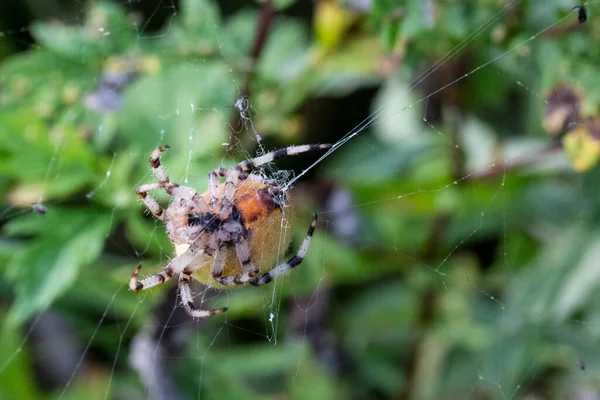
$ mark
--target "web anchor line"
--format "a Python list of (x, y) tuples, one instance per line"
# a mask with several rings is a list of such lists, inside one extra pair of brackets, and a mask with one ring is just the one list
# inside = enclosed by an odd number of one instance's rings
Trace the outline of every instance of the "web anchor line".
[[(574, 8), (570, 13), (526, 39), (520, 42), (504, 52), (482, 64), (469, 72), (448, 83), (416, 101), (389, 115), (392, 116), (411, 108), (415, 105), (419, 104), (455, 84), (459, 82), (516, 50), (520, 47), (529, 42), (534, 40), (541, 35), (559, 25), (578, 9)], [(299, 179), (336, 150), (363, 131), (375, 124), (379, 118), (383, 115), (383, 109), (387, 106), (380, 106), (379, 108), (336, 143), (322, 156), (316, 161), (287, 183), (281, 190), (287, 191), (293, 183)], [(411, 82), (409, 90), (415, 87), (438, 68), (441, 64), (423, 78), (417, 81), (414, 85)], [(468, 38), (454, 48), (459, 50), (452, 54), (456, 53), (465, 46), (462, 43), (466, 40), (473, 40)], [(456, 51), (452, 49), (451, 53)]]

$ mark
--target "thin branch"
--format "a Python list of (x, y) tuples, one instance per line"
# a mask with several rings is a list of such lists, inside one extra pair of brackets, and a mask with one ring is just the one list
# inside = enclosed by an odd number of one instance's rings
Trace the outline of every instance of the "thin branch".
[[(250, 59), (250, 67), (245, 75), (243, 83), (239, 97), (250, 97), (250, 87), (256, 72), (256, 67), (261, 56), (266, 42), (271, 29), (275, 14), (275, 9), (271, 1), (265, 1), (260, 8), (259, 18), (255, 33), (253, 46), (249, 55)], [(232, 113), (229, 123), (230, 127), (240, 126), (243, 121), (239, 111), (236, 107)], [(237, 135), (242, 131), (236, 133), (235, 129), (230, 129), (230, 139), (229, 143), (234, 143)], [(228, 146), (228, 153), (229, 155), (234, 146)]]

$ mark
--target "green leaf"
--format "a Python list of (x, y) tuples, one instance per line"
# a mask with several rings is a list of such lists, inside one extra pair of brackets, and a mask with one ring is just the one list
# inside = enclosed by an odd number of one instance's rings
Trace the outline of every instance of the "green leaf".
[[(89, 146), (70, 124), (58, 124), (50, 132), (39, 117), (27, 111), (22, 111), (0, 116), (0, 146), (4, 150), (0, 154), (0, 173), (7, 177), (20, 180), (18, 182), (40, 185), (42, 193), (46, 198), (62, 197), (75, 192), (85, 186), (95, 183), (96, 179), (94, 168), (94, 157)], [(50, 176), (53, 184), (47, 184)]]
[[(598, 268), (598, 260), (600, 260), (600, 239), (593, 239), (587, 248), (581, 255), (579, 262), (575, 263), (569, 268), (568, 273), (563, 282), (562, 288), (556, 297), (554, 308), (557, 317), (560, 321), (564, 321), (580, 307), (584, 306), (589, 298), (597, 291), (600, 280), (600, 268)], [(591, 232), (591, 238), (597, 238), (597, 232)]]
[(31, 32), (38, 42), (47, 48), (63, 56), (80, 61), (88, 61), (93, 58), (100, 63), (104, 57), (124, 50), (134, 44), (136, 37), (133, 24), (129, 21), (122, 8), (114, 3), (100, 2), (94, 4), (88, 15), (85, 26), (71, 26), (54, 23), (36, 23), (32, 25)]
[[(278, 10), (282, 10), (291, 6), (296, 3), (297, 0), (273, 0), (273, 3)], [(264, 1), (266, 0), (262, 0)]]
[(215, 38), (216, 37), (221, 25), (219, 10), (214, 1), (206, 0), (182, 0), (180, 6), (182, 15), (181, 20), (182, 26), (190, 33), (195, 33), (201, 35), (203, 37)]
[[(214, 153), (228, 137), (226, 125), (232, 111), (232, 102), (235, 97), (235, 87), (227, 65), (221, 62), (207, 62), (200, 65), (183, 63), (166, 69), (156, 76), (147, 76), (135, 82), (125, 93), (123, 106), (118, 115), (122, 135), (130, 141), (133, 147), (145, 153), (149, 153), (160, 143), (170, 144), (173, 153), (187, 149), (196, 157), (203, 154)], [(187, 158), (178, 158), (179, 162), (187, 163)]]
[[(91, 89), (95, 83), (95, 79), (90, 70), (90, 66), (60, 56), (44, 49), (34, 52), (20, 53), (4, 60), (0, 68), (0, 82), (5, 89), (0, 92), (0, 102), (5, 106), (22, 113), (33, 112), (44, 117), (57, 117), (56, 113), (64, 107), (79, 108), (80, 104), (73, 106), (78, 100), (78, 96), (83, 92)], [(69, 91), (76, 94), (68, 96), (64, 95)], [(41, 64), (45, 68), (40, 68)]]
[(407, 0), (406, 9), (406, 15), (403, 21), (402, 28), (402, 34), (407, 39), (412, 39), (425, 30), (429, 28), (428, 21), (432, 20), (433, 16), (426, 14), (426, 8), (421, 0)]
[(293, 78), (299, 75), (306, 67), (306, 58), (308, 46), (306, 28), (294, 20), (282, 17), (277, 19), (264, 49), (258, 65), (258, 73), (262, 79), (277, 80), (281, 82), (288, 82)]
[(387, 51), (391, 51), (393, 50), (397, 42), (400, 29), (400, 19), (391, 19), (383, 22), (381, 34), (382, 40)]
[[(0, 328), (0, 399), (25, 399), (34, 400), (40, 398), (33, 372), (27, 351), (23, 351), (22, 342), (25, 333), (19, 329), (15, 329), (4, 323)], [(6, 317), (2, 312), (1, 317), (4, 322)]]
[[(524, 269), (513, 278), (508, 288), (506, 310), (503, 316), (504, 324), (514, 330), (541, 323), (565, 318), (565, 313), (577, 304), (581, 299), (570, 295), (574, 289), (564, 289), (566, 278), (576, 262), (585, 254), (590, 242), (591, 232), (582, 227), (572, 227), (567, 230), (556, 231), (558, 235), (547, 240), (542, 250), (529, 267)], [(589, 260), (582, 264), (582, 268), (578, 274), (573, 276), (574, 282), (580, 282), (582, 277), (589, 275)], [(568, 296), (570, 304), (566, 307), (560, 306), (557, 302), (557, 295)], [(589, 256), (596, 254), (597, 249), (593, 249)], [(540, 277), (543, 277), (543, 284), (540, 284)]]
[(16, 297), (8, 316), (8, 325), (13, 326), (20, 325), (35, 313), (47, 309), (57, 297), (61, 296), (72, 285), (83, 266), (87, 265), (96, 259), (103, 248), (105, 236), (109, 233), (108, 228), (109, 216), (90, 213), (80, 213), (78, 219), (72, 220), (73, 224), (68, 224), (70, 214), (65, 214), (61, 224), (67, 229), (53, 233), (47, 228), (46, 234), (40, 239), (27, 246), (13, 257), (6, 272), (6, 278), (10, 279), (15, 285)]

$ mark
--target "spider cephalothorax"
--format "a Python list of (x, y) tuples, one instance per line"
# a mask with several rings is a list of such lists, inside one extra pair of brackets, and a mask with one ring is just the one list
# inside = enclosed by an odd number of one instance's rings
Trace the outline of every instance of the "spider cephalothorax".
[[(246, 284), (261, 285), (269, 282), (275, 277), (293, 268), (301, 263), (307, 251), (318, 217), (314, 214), (309, 230), (296, 256), (282, 264), (276, 265), (280, 249), (285, 249), (290, 241), (290, 230), (283, 227), (283, 212), (290, 221), (291, 207), (284, 208), (285, 196), (275, 183), (249, 171), (278, 158), (314, 150), (329, 149), (331, 144), (294, 146), (282, 149), (240, 163), (231, 169), (220, 168), (209, 173), (209, 190), (201, 195), (193, 189), (170, 182), (160, 162), (160, 155), (168, 146), (158, 147), (150, 157), (150, 163), (158, 182), (139, 186), (136, 191), (144, 204), (156, 218), (164, 222), (171, 241), (175, 244), (176, 255), (162, 272), (138, 281), (137, 277), (141, 267), (137, 267), (131, 277), (129, 286), (132, 291), (139, 291), (164, 283), (175, 275), (179, 275), (180, 296), (187, 313), (193, 317), (205, 317), (226, 311), (226, 307), (211, 311), (195, 309), (189, 285), (191, 276), (208, 285), (223, 288)], [(165, 211), (148, 192), (160, 188), (173, 198), (169, 206)], [(219, 178), (226, 178), (222, 184)]]

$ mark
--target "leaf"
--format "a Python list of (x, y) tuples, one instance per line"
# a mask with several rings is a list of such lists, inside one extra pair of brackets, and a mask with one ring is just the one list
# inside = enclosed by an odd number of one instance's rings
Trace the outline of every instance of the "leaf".
[(74, 224), (65, 226), (65, 222), (69, 220), (68, 214), (62, 221), (62, 225), (67, 228), (52, 235), (50, 229), (45, 230), (49, 233), (17, 253), (10, 262), (6, 272), (6, 277), (15, 283), (16, 298), (11, 308), (7, 319), (9, 326), (16, 326), (21, 324), (35, 313), (46, 309), (72, 285), (82, 267), (92, 262), (99, 256), (104, 244), (104, 239), (107, 234), (109, 216), (89, 213), (86, 218), (82, 217)]
[(307, 66), (308, 42), (308, 37), (305, 27), (296, 21), (288, 18), (278, 18), (275, 22), (258, 64), (258, 72), (261, 78), (269, 81), (276, 80), (282, 82), (290, 82), (295, 77), (304, 72)]
[(382, 41), (387, 51), (392, 51), (396, 45), (398, 38), (401, 24), (400, 19), (396, 18), (391, 18), (383, 22), (382, 29), (381, 33)]
[(84, 59), (93, 55), (98, 57), (108, 53), (107, 49), (96, 43), (93, 37), (88, 34), (84, 34), (81, 28), (55, 23), (34, 23), (30, 29), (35, 39), (45, 47), (61, 55), (73, 58), (78, 56)]
[[(44, 49), (33, 52), (19, 53), (4, 60), (0, 68), (0, 82), (5, 89), (0, 94), (0, 100), (3, 105), (21, 113), (35, 113), (44, 117), (55, 116), (54, 113), (67, 103), (63, 95), (66, 89), (73, 90), (76, 94), (90, 89), (95, 83), (88, 65), (65, 58)], [(45, 68), (40, 68), (41, 64)], [(72, 107), (72, 103), (67, 105)]]
[[(56, 125), (50, 132), (41, 119), (29, 111), (21, 111), (0, 116), (0, 146), (4, 150), (0, 154), (0, 173), (7, 177), (17, 179), (22, 183), (28, 183), (43, 184), (43, 190), (46, 198), (62, 197), (72, 193), (87, 185), (95, 183), (96, 177), (94, 171), (94, 157), (89, 146), (70, 124)], [(50, 176), (52, 184), (46, 184)]]
[(346, 34), (354, 19), (353, 15), (349, 11), (336, 1), (319, 1), (316, 7), (313, 24), (314, 28), (316, 41), (321, 48), (326, 51), (332, 50), (339, 46), (346, 37)]
[(47, 48), (61, 55), (80, 61), (89, 61), (94, 58), (98, 63), (105, 57), (124, 50), (135, 43), (136, 37), (133, 24), (128, 19), (123, 9), (116, 3), (100, 2), (94, 4), (88, 15), (84, 26), (70, 26), (60, 23), (36, 23), (32, 25), (31, 32), (38, 42)]
[(405, 39), (411, 39), (415, 37), (420, 33), (429, 28), (432, 24), (432, 16), (427, 14), (426, 8), (420, 0), (407, 0), (406, 9), (406, 15), (403, 21), (402, 28), (402, 34)]
[[(469, 21), (467, 17), (467, 5), (463, 3), (449, 5), (446, 9), (443, 16), (443, 20), (437, 22), (444, 27), (447, 36), (451, 37), (457, 40), (460, 40), (467, 36), (469, 32)], [(424, 15), (425, 20), (429, 22), (433, 20), (433, 16), (429, 15)], [(436, 12), (431, 8), (423, 13), (430, 11)], [(421, 3), (423, 8), (426, 7)], [(430, 29), (433, 26), (429, 25)]]
[(181, 25), (190, 33), (199, 34), (202, 38), (207, 37), (212, 39), (216, 37), (221, 25), (220, 14), (219, 10), (214, 1), (204, 0), (185, 0), (181, 2)]
[[(254, 36), (259, 19), (258, 11), (251, 9), (242, 9), (234, 15), (229, 17), (223, 29), (228, 33), (220, 39), (226, 41), (221, 50), (228, 60), (243, 60), (242, 62), (246, 62), (248, 55), (251, 51), (254, 40)], [(273, 31), (269, 38), (276, 33)], [(270, 41), (267, 37), (267, 46)], [(276, 28), (276, 23), (272, 28)], [(265, 50), (263, 48), (263, 56)], [(239, 65), (239, 61), (235, 63)]]
[(306, 356), (299, 359), (298, 363), (298, 368), (294, 378), (290, 380), (290, 398), (301, 400), (305, 399), (310, 400), (319, 398), (322, 399), (328, 399), (349, 398), (349, 396), (342, 396), (340, 392), (343, 386), (338, 383), (328, 371), (328, 369), (313, 357)]
[(325, 56), (314, 51), (309, 59), (311, 69), (307, 72), (305, 83), (297, 82), (297, 85), (309, 85), (317, 95), (347, 96), (359, 88), (378, 85), (381, 80), (378, 74), (372, 71), (380, 69), (380, 61), (385, 57), (377, 38), (373, 37), (364, 37), (352, 41), (342, 47), (337, 51)]
[[(580, 307), (584, 305), (590, 296), (596, 292), (600, 281), (600, 268), (598, 268), (598, 260), (600, 260), (600, 239), (593, 239), (583, 253), (579, 262), (575, 263), (571, 266), (560, 291), (556, 297), (554, 308), (557, 318), (561, 321), (565, 320)], [(595, 238), (598, 233), (592, 233), (591, 237)]]
[(388, 78), (379, 92), (373, 105), (374, 113), (374, 122), (377, 122), (374, 128), (376, 135), (390, 146), (402, 149), (414, 145), (422, 144), (431, 142), (431, 137), (422, 134), (423, 128), (422, 118), (423, 112), (422, 107), (422, 103), (417, 103), (418, 97), (413, 93), (407, 89), (410, 85), (408, 75), (404, 74)]
[(589, 119), (584, 123), (577, 125), (577, 128), (567, 133), (563, 138), (563, 142), (565, 151), (571, 160), (574, 169), (580, 172), (588, 170), (595, 165), (600, 157), (600, 117), (594, 117)]
[[(560, 231), (558, 235), (549, 238), (535, 260), (512, 278), (506, 296), (507, 300), (502, 323), (508, 331), (513, 332), (524, 329), (535, 324), (541, 324), (555, 318), (557, 294), (563, 292), (565, 280), (573, 266), (587, 250), (591, 233), (583, 227), (572, 227)], [(561, 310), (559, 315), (565, 312)]]
[[(297, 0), (272, 0), (273, 3), (274, 4), (276, 9), (280, 11), (290, 7), (295, 4)], [(272, 1), (271, 0), (259, 0), (262, 2), (268, 1)]]
[[(232, 110), (232, 102), (235, 97), (235, 86), (231, 79), (228, 66), (221, 62), (207, 62), (200, 65), (183, 63), (166, 69), (156, 76), (145, 76), (134, 83), (125, 93), (123, 106), (117, 115), (122, 135), (130, 141), (133, 147), (147, 153), (153, 150), (159, 141), (169, 144), (174, 151), (189, 150), (195, 156), (215, 152), (227, 138), (226, 123)], [(178, 160), (185, 163), (188, 157)]]
[[(382, 143), (367, 136), (363, 138), (358, 137), (346, 144), (340, 154), (328, 162), (325, 174), (335, 179), (344, 179), (347, 184), (361, 186), (367, 184), (371, 186), (387, 182), (392, 177), (405, 172), (420, 161), (427, 155), (435, 162), (440, 164), (443, 160), (435, 146), (434, 137), (423, 135), (414, 139), (409, 137), (398, 140), (396, 144)], [(445, 171), (437, 170), (438, 175)]]
[[(6, 324), (3, 324), (0, 329), (0, 399), (26, 399), (33, 400), (41, 398), (37, 388), (38, 386), (36, 382), (27, 351), (22, 351), (24, 333), (19, 329), (14, 329)], [(1, 319), (5, 321), (5, 316), (2, 312)]]

